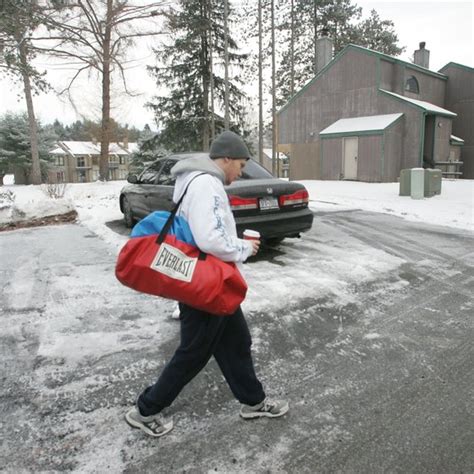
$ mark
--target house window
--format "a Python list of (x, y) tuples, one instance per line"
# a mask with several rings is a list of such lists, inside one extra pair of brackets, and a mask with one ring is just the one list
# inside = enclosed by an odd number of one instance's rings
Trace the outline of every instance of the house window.
[(58, 166), (64, 166), (64, 156), (56, 156), (54, 160), (55, 165)]
[(120, 155), (119, 159), (119, 163), (123, 165), (126, 164), (127, 160), (126, 156), (124, 155)]
[(419, 84), (417, 80), (414, 76), (410, 76), (406, 81), (405, 88), (406, 91), (418, 94), (419, 92)]
[(118, 161), (118, 156), (116, 155), (109, 155), (109, 163), (117, 163)]
[(77, 157), (77, 167), (84, 167), (86, 166), (85, 161), (85, 157), (83, 156), (79, 156), (81, 157)]
[(57, 183), (61, 183), (65, 181), (64, 178), (64, 172), (62, 171), (56, 173), (56, 181)]

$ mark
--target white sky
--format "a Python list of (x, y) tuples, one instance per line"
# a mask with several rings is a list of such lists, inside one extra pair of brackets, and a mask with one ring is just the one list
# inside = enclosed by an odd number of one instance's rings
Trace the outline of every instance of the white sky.
[[(364, 16), (368, 15), (371, 9), (376, 9), (382, 19), (389, 19), (394, 22), (400, 45), (406, 46), (406, 51), (400, 57), (405, 60), (409, 60), (421, 41), (426, 41), (426, 48), (430, 50), (430, 69), (437, 70), (451, 61), (474, 67), (473, 44), (474, 9), (472, 0), (466, 1), (412, 1), (408, 0), (388, 1), (378, 1), (360, 0), (355, 2), (363, 8)], [(136, 51), (128, 75), (129, 88), (140, 94), (136, 97), (132, 98), (121, 95), (119, 100), (114, 101), (118, 108), (112, 114), (118, 121), (142, 128), (147, 123), (153, 127), (153, 114), (143, 106), (155, 93), (154, 81), (150, 78), (145, 69), (146, 64), (153, 64), (154, 56), (149, 48), (154, 40), (146, 39)], [(36, 113), (43, 123), (48, 123), (57, 118), (64, 122), (69, 123), (80, 117), (67, 101), (61, 101), (52, 93), (39, 95), (35, 99)], [(85, 76), (76, 89), (76, 95), (79, 112), (88, 118), (95, 119), (99, 118), (100, 104), (97, 93), (100, 85), (92, 78)], [(7, 111), (19, 112), (25, 109), (23, 98), (18, 101), (17, 94), (22, 91), (6, 79), (0, 81), (0, 116)], [(40, 69), (48, 68), (48, 78), (55, 87), (65, 86), (70, 73), (53, 67), (43, 61), (39, 63)]]

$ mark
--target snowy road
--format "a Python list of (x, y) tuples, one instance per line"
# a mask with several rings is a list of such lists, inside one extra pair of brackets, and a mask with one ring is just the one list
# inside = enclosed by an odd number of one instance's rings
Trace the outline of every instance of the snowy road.
[[(170, 317), (173, 303), (134, 293), (118, 284), (113, 275), (116, 249), (79, 225), (68, 225), (0, 233), (0, 275), (2, 287), (1, 376), (0, 470), (7, 472), (31, 471), (124, 472), (471, 472), (474, 468), (472, 420), (474, 389), (473, 375), (474, 237), (466, 231), (424, 225), (385, 215), (356, 211), (317, 213), (313, 229), (301, 239), (291, 239), (246, 265), (246, 275), (251, 288), (245, 307), (253, 337), (257, 369), (270, 395), (288, 397), (293, 407), (284, 419), (245, 422), (238, 419), (238, 408), (213, 361), (183, 392), (169, 413), (175, 418), (175, 430), (158, 442), (128, 428), (121, 417), (143, 385), (153, 380), (175, 345), (178, 327)], [(121, 233), (120, 224), (112, 223), (108, 228)]]

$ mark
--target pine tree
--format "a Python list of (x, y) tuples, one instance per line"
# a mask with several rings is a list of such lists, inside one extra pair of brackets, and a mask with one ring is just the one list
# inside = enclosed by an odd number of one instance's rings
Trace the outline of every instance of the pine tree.
[[(294, 6), (295, 10), (294, 15), (299, 21), (293, 22), (293, 36), (296, 40), (291, 46), (291, 14), (282, 15), (283, 20), (281, 24), (283, 46), (277, 85), (278, 99), (278, 105), (284, 105), (291, 95), (291, 84), (293, 79), (296, 92), (315, 76), (318, 69), (316, 62), (316, 41), (324, 29), (334, 42), (334, 54), (338, 54), (347, 44), (352, 43), (392, 55), (399, 55), (404, 49), (397, 46), (398, 38), (395, 32), (391, 21), (381, 20), (375, 11), (371, 11), (371, 17), (360, 22), (362, 9), (348, 0), (295, 0)], [(285, 0), (281, 0), (285, 6)]]
[(352, 42), (370, 49), (390, 55), (397, 56), (401, 54), (405, 49), (397, 46), (398, 38), (397, 34), (395, 33), (393, 21), (387, 20), (381, 20), (379, 15), (375, 10), (371, 10), (370, 17), (358, 24), (354, 32), (354, 37)]
[[(30, 126), (27, 114), (12, 114), (8, 113), (0, 119), (0, 176), (17, 171), (22, 171), (28, 182), (32, 171), (31, 145)], [(55, 134), (52, 126), (47, 127), (43, 127), (37, 122), (36, 124), (38, 132), (38, 150), (41, 174), (45, 178), (50, 158), (49, 152), (52, 148), (57, 137)]]
[[(172, 42), (155, 50), (158, 62), (164, 62), (164, 66), (160, 65), (149, 68), (150, 72), (155, 76), (158, 88), (165, 87), (169, 89), (169, 94), (154, 97), (149, 105), (154, 111), (160, 131), (159, 143), (171, 151), (196, 150), (208, 150), (212, 129), (211, 123), (213, 118), (217, 134), (224, 127), (225, 80), (222, 76), (224, 72), (225, 40), (224, 21), (224, 5), (219, 0), (180, 0), (178, 11), (169, 18), (166, 26), (172, 38)], [(245, 96), (241, 89), (241, 82), (237, 75), (228, 79), (230, 128), (238, 133), (242, 131), (244, 110), (243, 103)], [(229, 65), (236, 69), (246, 56), (239, 53), (237, 45), (230, 33), (227, 39)], [(229, 3), (229, 31), (232, 24), (232, 10)], [(216, 113), (212, 116), (215, 105), (219, 107), (221, 114)], [(213, 96), (216, 104), (210, 104)], [(214, 56), (211, 61), (211, 50)]]

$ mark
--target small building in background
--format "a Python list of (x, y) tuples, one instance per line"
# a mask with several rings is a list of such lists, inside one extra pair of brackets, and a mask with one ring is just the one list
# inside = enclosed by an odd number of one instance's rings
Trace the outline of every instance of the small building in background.
[(332, 60), (332, 41), (326, 37), (318, 39), (318, 72), (314, 78), (292, 97), (277, 115), (277, 130), (278, 150), (287, 152), (290, 159), (290, 179), (356, 180), (372, 182), (396, 182), (403, 168), (428, 167), (442, 168), (444, 176), (474, 179), (474, 68), (450, 63), (437, 72), (429, 70), (429, 52), (422, 42), (414, 56), (415, 64), (355, 45), (348, 45)]
[[(58, 141), (56, 146), (50, 153), (52, 160), (48, 173), (48, 182), (67, 182), (71, 183), (86, 182), (92, 182), (99, 179), (99, 171), (100, 143), (89, 141)], [(122, 180), (126, 179), (129, 172), (130, 155), (138, 149), (137, 143), (125, 143), (111, 143), (109, 146), (109, 180)]]

